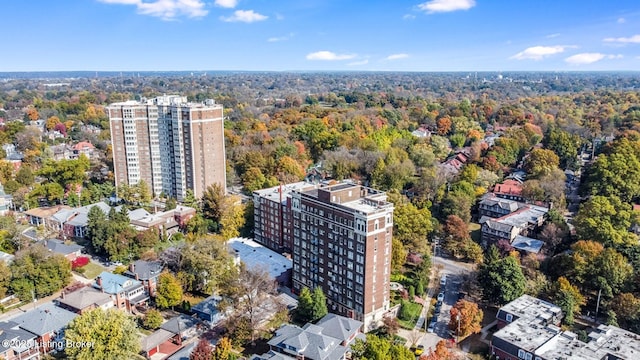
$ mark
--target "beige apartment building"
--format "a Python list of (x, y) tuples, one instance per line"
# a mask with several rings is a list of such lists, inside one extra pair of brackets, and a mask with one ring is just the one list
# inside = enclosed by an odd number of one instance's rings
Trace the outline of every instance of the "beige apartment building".
[(156, 196), (162, 193), (182, 201), (188, 189), (192, 189), (196, 197), (201, 197), (206, 187), (216, 182), (226, 188), (226, 169), (223, 118), (223, 107), (212, 100), (207, 100), (203, 103), (188, 102), (185, 96), (167, 95), (155, 98), (109, 104), (106, 108), (109, 118), (113, 151), (114, 171), (116, 185), (124, 184), (133, 185), (144, 179)]

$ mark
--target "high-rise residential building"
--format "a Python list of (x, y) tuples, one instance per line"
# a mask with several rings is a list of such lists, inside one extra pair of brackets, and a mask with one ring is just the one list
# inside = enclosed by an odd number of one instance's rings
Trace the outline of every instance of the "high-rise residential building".
[(192, 189), (196, 197), (200, 197), (209, 184), (218, 183), (226, 189), (226, 173), (223, 116), (223, 107), (208, 99), (203, 103), (188, 102), (186, 97), (170, 95), (138, 101), (129, 101), (111, 104), (106, 108), (110, 124), (116, 185), (124, 184), (133, 185), (143, 179), (157, 196), (161, 193), (183, 200), (188, 189)]
[(386, 193), (360, 185), (349, 183), (339, 183), (331, 185), (320, 185), (291, 191), (290, 196), (293, 268), (292, 279), (293, 290), (298, 293), (303, 287), (314, 288), (320, 286), (326, 295), (329, 311), (363, 321), (367, 330), (376, 325), (389, 308), (393, 215), (393, 204), (387, 201)]
[(290, 184), (278, 186), (271, 188), (259, 190), (253, 192), (254, 209), (254, 240), (259, 243), (273, 250), (283, 253), (291, 253), (293, 248), (293, 238), (291, 206), (291, 191), (315, 188), (314, 184), (307, 182), (298, 182)]

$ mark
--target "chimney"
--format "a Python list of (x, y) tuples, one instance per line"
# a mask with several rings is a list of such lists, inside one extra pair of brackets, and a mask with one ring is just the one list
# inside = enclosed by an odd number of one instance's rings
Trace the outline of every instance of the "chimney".
[(136, 263), (132, 262), (129, 267), (130, 272), (135, 273), (135, 264)]
[(96, 280), (97, 285), (102, 289), (102, 282), (101, 277), (97, 277)]

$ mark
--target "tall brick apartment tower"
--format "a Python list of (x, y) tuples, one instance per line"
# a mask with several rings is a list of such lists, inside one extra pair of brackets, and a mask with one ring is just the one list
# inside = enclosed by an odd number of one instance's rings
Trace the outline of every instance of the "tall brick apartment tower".
[(111, 104), (106, 108), (110, 123), (116, 185), (124, 184), (133, 185), (142, 180), (148, 183), (155, 194), (165, 193), (182, 201), (186, 195), (187, 189), (192, 189), (196, 197), (200, 197), (209, 184), (218, 183), (226, 189), (226, 173), (223, 116), (223, 107), (210, 100), (200, 103), (188, 103), (185, 97), (171, 95), (137, 101), (129, 101)]
[(389, 285), (392, 242), (393, 212), (393, 204), (386, 200), (386, 193), (352, 183), (342, 183), (333, 185), (319, 185), (311, 189), (294, 190), (290, 193), (293, 241), (293, 270), (292, 279), (294, 291), (298, 293), (304, 286), (313, 288), (319, 285), (327, 296), (329, 311), (365, 322), (365, 332), (382, 319), (382, 314), (389, 309)]

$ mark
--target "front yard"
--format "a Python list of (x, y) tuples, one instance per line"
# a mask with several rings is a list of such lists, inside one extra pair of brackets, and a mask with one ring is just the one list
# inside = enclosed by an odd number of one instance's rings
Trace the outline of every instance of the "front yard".
[(94, 280), (100, 273), (106, 270), (105, 268), (100, 265), (93, 262), (89, 262), (88, 264), (83, 267), (82, 276), (88, 279)]
[(423, 306), (420, 304), (408, 301), (403, 301), (402, 306), (399, 312), (398, 317), (398, 322), (402, 328), (413, 330), (420, 316)]

